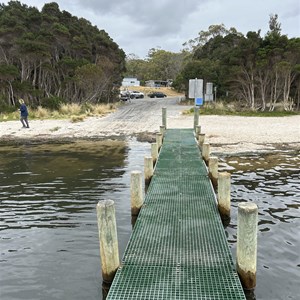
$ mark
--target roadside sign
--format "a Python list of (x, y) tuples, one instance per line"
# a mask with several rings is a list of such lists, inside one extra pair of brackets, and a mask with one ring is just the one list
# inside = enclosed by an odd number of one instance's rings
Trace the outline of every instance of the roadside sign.
[(213, 95), (214, 94), (205, 94), (205, 99), (206, 103), (208, 101), (213, 101), (214, 100), (213, 97), (214, 99)]
[(195, 104), (196, 106), (200, 106), (203, 105), (203, 98), (197, 97), (199, 98), (195, 98)]
[(209, 101), (213, 101), (214, 100), (213, 97), (214, 99), (213, 94), (213, 83), (208, 82), (206, 85), (205, 101), (205, 102)]
[(190, 79), (189, 82), (189, 98), (195, 98), (193, 99), (199, 98), (203, 98), (203, 80), (201, 79)]
[(213, 94), (213, 83), (209, 82), (207, 83), (206, 84), (206, 94), (211, 95)]

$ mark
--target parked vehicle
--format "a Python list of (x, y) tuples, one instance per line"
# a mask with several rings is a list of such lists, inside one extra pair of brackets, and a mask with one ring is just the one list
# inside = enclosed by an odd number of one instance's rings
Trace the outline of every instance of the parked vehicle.
[(120, 100), (123, 101), (130, 101), (131, 98), (130, 95), (129, 91), (121, 91), (119, 95)]
[(131, 99), (136, 98), (134, 99), (144, 98), (144, 93), (137, 91), (129, 91)]
[(148, 97), (153, 98), (162, 98), (167, 97), (167, 95), (161, 92), (153, 92), (149, 94), (148, 93)]

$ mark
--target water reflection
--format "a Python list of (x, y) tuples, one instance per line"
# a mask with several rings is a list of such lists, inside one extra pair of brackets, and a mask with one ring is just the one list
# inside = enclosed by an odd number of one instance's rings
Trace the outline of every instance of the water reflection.
[(112, 177), (124, 175), (125, 156), (127, 149), (125, 143), (120, 141), (111, 141), (109, 142), (95, 142), (87, 144), (82, 142), (64, 145), (36, 145), (31, 147), (26, 145), (11, 149), (1, 148), (1, 156), (0, 175), (2, 179), (2, 187), (0, 194), (2, 223), (0, 229), (50, 228), (61, 227), (73, 227), (80, 226), (77, 215), (91, 210), (92, 199), (96, 199), (107, 190), (115, 190), (114, 184), (103, 184)]
[(134, 140), (124, 141), (99, 141), (62, 144), (1, 146), (0, 175), (2, 179), (0, 187), (0, 221), (1, 249), (0, 264), (0, 300), (25, 299), (102, 299), (100, 259), (95, 205), (99, 200), (112, 199), (116, 201), (120, 249), (120, 253), (124, 252), (131, 230), (129, 191), (129, 175), (131, 170), (136, 169), (141, 170), (145, 153), (150, 151), (148, 143), (139, 143)]
[[(299, 265), (300, 259), (299, 255), (300, 243), (300, 216), (299, 212), (300, 202), (300, 179), (299, 175), (300, 165), (300, 151), (277, 153), (263, 155), (254, 155), (239, 157), (225, 157), (221, 159), (221, 170), (230, 172), (232, 175), (232, 200), (231, 223), (226, 229), (226, 233), (234, 258), (235, 253), (237, 214), (237, 206), (240, 201), (253, 201), (259, 206), (258, 241), (257, 286), (255, 292), (257, 299), (297, 299), (299, 292), (298, 283), (300, 276), (300, 270)], [(252, 299), (256, 296), (251, 294), (247, 299)], [(282, 289), (283, 285), (288, 288)]]

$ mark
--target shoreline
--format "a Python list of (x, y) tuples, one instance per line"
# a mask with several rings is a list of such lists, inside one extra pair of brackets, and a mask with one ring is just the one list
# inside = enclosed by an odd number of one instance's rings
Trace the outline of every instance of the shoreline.
[[(175, 98), (161, 100), (157, 99), (134, 100), (130, 103), (123, 105), (114, 112), (102, 117), (88, 117), (81, 122), (73, 123), (68, 119), (52, 120), (29, 120), (30, 129), (22, 128), (21, 121), (10, 121), (0, 122), (0, 144), (16, 144), (73, 142), (77, 140), (94, 140), (134, 138), (142, 142), (153, 142), (161, 124), (161, 107), (167, 107), (167, 128), (192, 128), (194, 123), (194, 116), (183, 115), (182, 112), (190, 107), (179, 105)], [(252, 117), (209, 115), (200, 115), (201, 132), (205, 134), (205, 141), (211, 144), (211, 153), (231, 154), (261, 152), (270, 152), (280, 150), (300, 150), (300, 115), (284, 117)]]
[[(84, 141), (119, 140), (123, 140), (127, 138), (136, 138), (137, 141), (151, 143), (155, 142), (156, 137), (155, 136), (156, 132), (143, 131), (124, 134), (114, 134), (111, 132), (97, 132), (99, 133), (85, 135), (83, 131), (79, 134), (70, 130), (69, 134), (65, 133), (61, 134), (51, 132), (50, 124), (48, 124), (47, 128), (40, 129), (35, 133), (31, 133), (30, 136), (26, 136), (26, 129), (21, 128), (17, 131), (12, 131), (5, 134), (0, 134), (0, 143), (6, 145), (36, 144), (69, 143), (74, 143), (78, 141)], [(278, 138), (271, 142), (266, 143), (237, 140), (236, 137), (231, 141), (224, 142), (220, 137), (210, 133), (205, 140), (211, 144), (211, 152), (215, 154), (227, 156), (230, 155), (250, 155), (256, 153), (262, 153), (267, 154), (282, 151), (300, 151), (300, 138), (295, 137), (293, 141), (290, 139), (284, 142), (278, 140)], [(15, 128), (19, 121), (8, 121), (13, 123), (13, 128)], [(44, 120), (43, 123), (47, 123), (53, 120)], [(34, 126), (36, 121), (29, 122)], [(67, 123), (70, 121), (62, 120)]]

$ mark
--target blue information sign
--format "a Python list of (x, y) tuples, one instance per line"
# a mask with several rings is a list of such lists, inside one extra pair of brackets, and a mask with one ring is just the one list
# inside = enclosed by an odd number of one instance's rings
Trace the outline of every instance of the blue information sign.
[(195, 104), (196, 106), (200, 106), (203, 105), (203, 98), (195, 98)]

